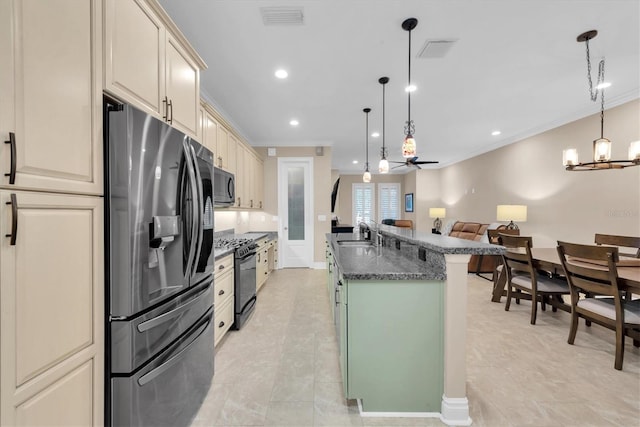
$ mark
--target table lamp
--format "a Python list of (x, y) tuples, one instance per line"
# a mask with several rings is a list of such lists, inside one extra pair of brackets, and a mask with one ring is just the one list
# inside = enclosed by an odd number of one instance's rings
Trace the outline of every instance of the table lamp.
[(527, 218), (527, 205), (497, 205), (497, 221), (509, 221), (509, 224), (507, 225), (507, 229), (519, 229), (517, 225), (513, 221), (526, 222)]
[(437, 234), (440, 234), (440, 232), (442, 224), (441, 217), (444, 218), (446, 215), (446, 209), (444, 208), (429, 208), (429, 217), (431, 218), (435, 218), (433, 225), (433, 230), (431, 231)]

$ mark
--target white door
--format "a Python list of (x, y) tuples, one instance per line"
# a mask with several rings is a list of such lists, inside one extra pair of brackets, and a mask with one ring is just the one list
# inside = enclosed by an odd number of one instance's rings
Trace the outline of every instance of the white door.
[(291, 268), (300, 267), (311, 268), (313, 264), (314, 236), (312, 179), (313, 174), (313, 158), (278, 158), (278, 208), (280, 220), (279, 231), (279, 240), (280, 244), (279, 261), (281, 268)]

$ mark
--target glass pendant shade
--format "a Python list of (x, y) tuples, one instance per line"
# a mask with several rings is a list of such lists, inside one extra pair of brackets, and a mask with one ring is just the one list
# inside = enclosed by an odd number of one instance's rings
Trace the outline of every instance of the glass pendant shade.
[(611, 158), (611, 141), (605, 138), (601, 138), (594, 141), (594, 147), (593, 145), (594, 155), (594, 161), (596, 162), (609, 161)]
[(571, 148), (563, 150), (563, 165), (566, 166), (574, 166), (578, 164), (579, 162), (577, 149), (573, 148)]
[(363, 177), (363, 182), (365, 183), (369, 183), (371, 180), (371, 175), (369, 171), (368, 170), (364, 172)]
[(630, 161), (640, 161), (640, 139), (639, 141), (635, 141), (630, 143), (628, 153), (628, 157)]
[(386, 158), (382, 158), (379, 163), (379, 170), (378, 168), (379, 173), (388, 173), (389, 171), (389, 163), (387, 159)]
[(416, 156), (416, 145), (414, 137), (411, 135), (407, 135), (403, 143), (402, 148), (402, 154), (404, 158), (412, 158)]

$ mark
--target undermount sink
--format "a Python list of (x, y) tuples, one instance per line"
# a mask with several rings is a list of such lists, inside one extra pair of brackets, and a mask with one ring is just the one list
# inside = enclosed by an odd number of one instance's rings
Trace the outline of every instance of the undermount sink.
[(343, 240), (337, 242), (339, 246), (363, 247), (369, 247), (373, 246), (373, 242), (365, 240)]

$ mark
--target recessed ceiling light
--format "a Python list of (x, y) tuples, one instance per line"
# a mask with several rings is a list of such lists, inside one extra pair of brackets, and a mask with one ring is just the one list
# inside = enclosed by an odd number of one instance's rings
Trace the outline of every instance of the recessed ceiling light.
[(611, 83), (609, 82), (603, 82), (596, 86), (596, 89), (603, 89), (607, 88), (611, 86)]
[(414, 85), (410, 85), (406, 87), (405, 88), (405, 92), (413, 92), (418, 88)]
[(294, 119), (293, 119), (288, 123), (292, 126), (298, 126), (299, 124), (298, 120)]
[(282, 69), (279, 69), (275, 71), (275, 76), (280, 79), (284, 79), (288, 77), (288, 73), (286, 70)]
[(490, 134), (493, 136), (497, 136), (501, 134), (501, 131), (497, 130), (494, 131)]
[(358, 160), (353, 160), (352, 162), (353, 164), (357, 164), (358, 162)]
[(381, 135), (377, 132), (373, 132), (371, 135), (371, 137), (376, 138), (380, 136)]

